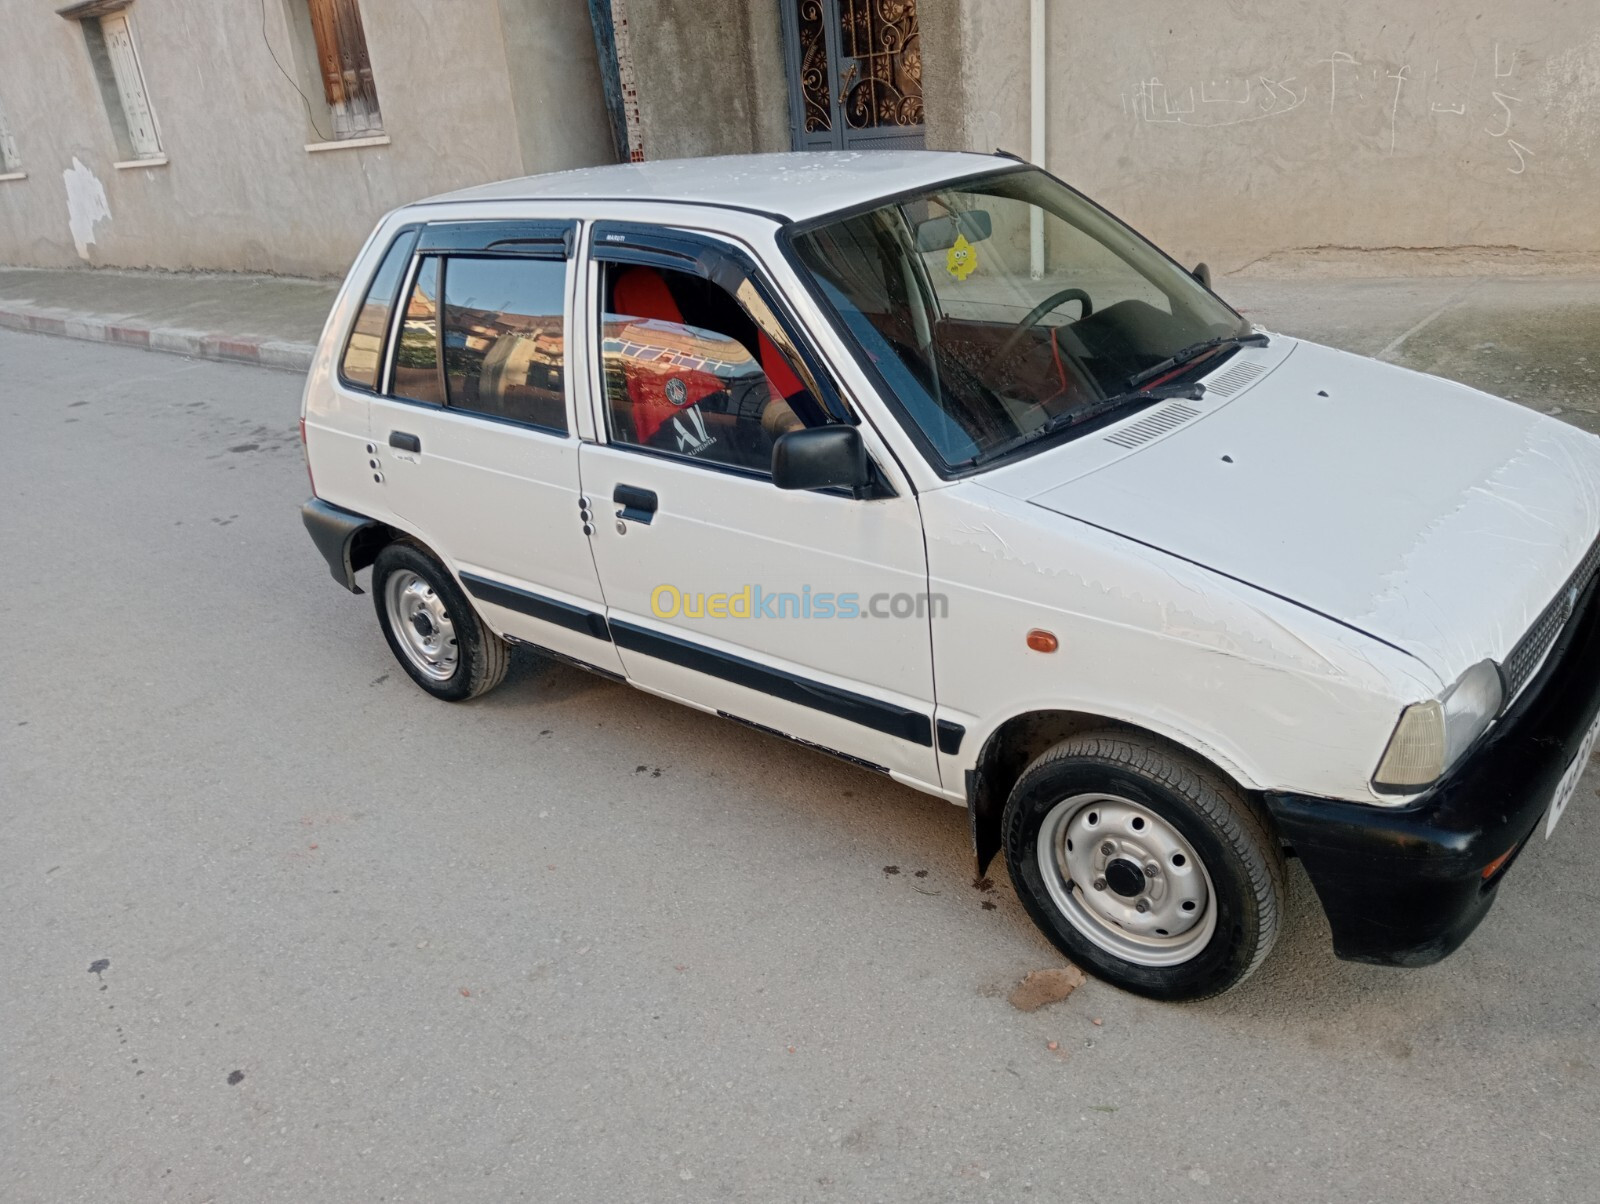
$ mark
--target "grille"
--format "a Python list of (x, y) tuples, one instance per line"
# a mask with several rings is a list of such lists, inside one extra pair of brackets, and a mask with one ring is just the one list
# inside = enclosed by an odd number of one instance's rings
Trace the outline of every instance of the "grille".
[(1215, 376), (1204, 381), (1206, 391), (1225, 397), (1231, 397), (1252, 382), (1267, 370), (1261, 366), (1249, 361), (1240, 361)]
[(1189, 406), (1179, 403), (1168, 405), (1149, 415), (1106, 437), (1107, 442), (1122, 448), (1133, 448), (1151, 440), (1198, 416), (1200, 411)]
[(1571, 616), (1577, 599), (1584, 591), (1600, 564), (1600, 539), (1596, 540), (1575, 571), (1505, 659), (1502, 670), (1508, 702), (1517, 695), (1540, 666), (1553, 643)]

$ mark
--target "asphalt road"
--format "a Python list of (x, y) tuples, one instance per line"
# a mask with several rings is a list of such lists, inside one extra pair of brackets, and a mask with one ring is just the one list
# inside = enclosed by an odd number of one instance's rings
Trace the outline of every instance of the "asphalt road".
[(1337, 963), (1305, 876), (1294, 872), (1292, 918), (1265, 969), (1234, 994), (1194, 1006), (1158, 1006), (1091, 981), (1064, 1001), (1023, 1014), (1006, 997), (1027, 971), (1059, 965), (998, 872), (991, 891), (974, 887), (963, 811), (835, 761), (558, 665), (525, 659), (500, 691), (458, 707), (430, 701), (391, 662), (369, 604), (336, 588), (298, 523), (307, 486), (295, 430), (300, 381), (288, 374), (0, 331), (0, 545), (6, 637), (0, 701), (0, 1197), (7, 1201), (1018, 1200), (1086, 1201), (1596, 1199), (1600, 1128), (1600, 807), (1591, 773), (1553, 841), (1524, 855), (1482, 929), (1455, 958), (1427, 971), (1393, 971)]

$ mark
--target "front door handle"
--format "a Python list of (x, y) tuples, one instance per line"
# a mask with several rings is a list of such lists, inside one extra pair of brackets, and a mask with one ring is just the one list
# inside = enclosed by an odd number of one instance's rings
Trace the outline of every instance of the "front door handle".
[(388, 440), (390, 446), (397, 449), (419, 454), (421, 450), (420, 438), (412, 434), (400, 431), (391, 431)]
[(619, 483), (614, 489), (613, 502), (623, 507), (617, 513), (617, 517), (622, 520), (650, 524), (657, 507), (657, 496), (654, 491)]

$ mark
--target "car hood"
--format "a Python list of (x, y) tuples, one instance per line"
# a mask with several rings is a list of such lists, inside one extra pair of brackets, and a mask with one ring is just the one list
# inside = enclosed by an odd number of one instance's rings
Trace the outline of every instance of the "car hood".
[(1502, 659), (1566, 582), (1600, 532), (1600, 439), (1534, 411), (1452, 382), (1320, 346), (1274, 337), (1291, 352), (1255, 384), (1213, 407), (1202, 398), (1199, 416), (1086, 472), (1070, 472), (1073, 442), (1040, 457), (1060, 457), (1063, 471), (1050, 483), (1048, 462), (986, 484), (1019, 494), (1040, 507), (1126, 536), (1303, 605), (1414, 655), (1448, 683), (1481, 658)]

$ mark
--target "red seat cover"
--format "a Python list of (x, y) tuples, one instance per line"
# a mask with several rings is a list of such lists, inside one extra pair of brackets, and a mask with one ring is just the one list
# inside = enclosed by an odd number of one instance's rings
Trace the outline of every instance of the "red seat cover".
[(653, 268), (635, 266), (626, 269), (615, 281), (613, 295), (615, 313), (621, 315), (679, 323), (683, 322), (682, 315), (662, 275)]

